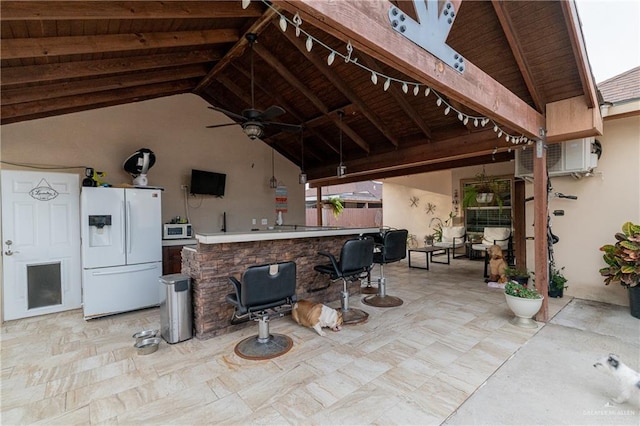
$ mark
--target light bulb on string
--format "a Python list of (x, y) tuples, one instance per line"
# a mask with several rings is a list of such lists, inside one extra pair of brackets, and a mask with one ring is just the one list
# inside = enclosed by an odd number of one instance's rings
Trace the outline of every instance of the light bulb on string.
[(445, 115), (448, 115), (450, 111), (450, 106), (447, 106), (447, 107), (444, 112)]
[(389, 89), (391, 82), (390, 78), (387, 78), (387, 79), (384, 84), (383, 89), (385, 91), (387, 91)]
[(494, 125), (493, 130), (495, 132), (499, 131), (498, 130), (498, 126), (496, 125)]
[(287, 26), (287, 22), (284, 16), (285, 15), (281, 15), (279, 21), (279, 25), (282, 32), (286, 32)]
[(406, 82), (403, 82), (402, 86), (402, 90), (405, 94), (408, 93), (408, 86)]
[(464, 117), (463, 119), (463, 115), (460, 111), (458, 114), (458, 119), (459, 121), (463, 121)]
[(466, 126), (468, 124), (469, 118), (470, 117), (465, 117), (463, 121), (463, 124)]
[(478, 127), (478, 120), (476, 117), (474, 120), (474, 126), (477, 127)]
[(419, 86), (420, 85), (416, 84), (413, 91), (414, 96), (417, 96), (419, 92)]
[(327, 59), (327, 64), (331, 66), (335, 59), (335, 51), (331, 51)]
[(242, 0), (242, 8), (245, 9), (250, 5), (250, 0)]
[(313, 40), (311, 36), (308, 36), (308, 37), (305, 44), (307, 52), (308, 51), (310, 53), (313, 47)]
[(436, 102), (437, 106), (441, 106), (442, 102), (441, 98), (438, 97), (437, 101)]
[(428, 96), (431, 90), (430, 87), (428, 87), (425, 89), (424, 96), (426, 97)]
[(371, 76), (371, 80), (374, 85), (377, 85), (378, 79), (377, 74), (374, 72), (372, 72)]

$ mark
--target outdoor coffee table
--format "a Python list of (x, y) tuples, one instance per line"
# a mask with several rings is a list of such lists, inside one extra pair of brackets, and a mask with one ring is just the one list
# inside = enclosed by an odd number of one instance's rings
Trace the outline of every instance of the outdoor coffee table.
[[(422, 248), (410, 249), (408, 251), (408, 267), (413, 268), (424, 269), (429, 270), (429, 265), (430, 259), (432, 263), (450, 264), (450, 249), (441, 247), (433, 246), (427, 246)], [(426, 261), (426, 267), (412, 265), (411, 260), (411, 256), (412, 252), (425, 253)], [(433, 257), (434, 253), (437, 254), (445, 254), (445, 251), (447, 256), (447, 262), (434, 260)], [(443, 253), (437, 253), (441, 251)]]

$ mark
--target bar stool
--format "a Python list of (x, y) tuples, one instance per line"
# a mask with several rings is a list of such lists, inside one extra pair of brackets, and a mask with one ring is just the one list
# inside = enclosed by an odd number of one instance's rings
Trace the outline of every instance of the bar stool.
[(406, 249), (408, 232), (405, 228), (404, 230), (393, 230), (387, 231), (384, 235), (383, 243), (379, 246), (380, 250), (374, 253), (373, 262), (380, 265), (380, 277), (378, 277), (378, 294), (367, 296), (362, 299), (362, 302), (368, 305), (378, 307), (395, 307), (403, 304), (402, 299), (392, 296), (386, 294), (386, 279), (384, 276), (384, 265), (389, 263), (398, 262), (406, 257)]

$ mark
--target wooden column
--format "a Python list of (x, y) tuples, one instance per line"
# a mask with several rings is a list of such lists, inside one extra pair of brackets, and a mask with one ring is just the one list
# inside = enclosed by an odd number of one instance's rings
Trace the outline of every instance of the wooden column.
[(323, 225), (322, 218), (322, 188), (323, 187), (319, 186), (316, 189), (316, 199), (317, 223), (318, 227)]
[(513, 195), (512, 208), (514, 235), (515, 264), (519, 268), (526, 266), (526, 232), (525, 209), (525, 182), (521, 180), (514, 180), (513, 185)]
[(546, 139), (544, 129), (541, 129), (541, 138), (534, 146), (535, 151), (533, 156), (534, 180), (534, 243), (535, 265), (535, 285), (538, 292), (544, 296), (542, 306), (536, 317), (536, 321), (548, 322), (548, 263), (547, 240), (548, 202), (548, 194), (547, 187), (548, 183), (546, 155)]

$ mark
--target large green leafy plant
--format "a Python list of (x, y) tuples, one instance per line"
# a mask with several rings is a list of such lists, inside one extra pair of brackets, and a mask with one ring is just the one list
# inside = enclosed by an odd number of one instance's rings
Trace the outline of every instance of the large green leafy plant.
[(625, 287), (634, 287), (638, 285), (640, 281), (640, 225), (633, 224), (632, 222), (627, 222), (623, 224), (621, 233), (616, 233), (615, 237), (617, 241), (614, 245), (608, 244), (601, 247), (600, 250), (604, 252), (603, 259), (608, 266), (600, 269), (600, 274), (605, 278), (604, 282), (607, 285), (613, 282), (618, 282)]

